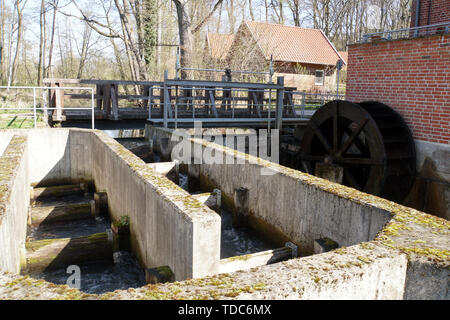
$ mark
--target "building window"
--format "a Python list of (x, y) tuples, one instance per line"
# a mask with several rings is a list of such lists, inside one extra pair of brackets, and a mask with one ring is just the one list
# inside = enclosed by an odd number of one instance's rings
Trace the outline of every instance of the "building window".
[(319, 85), (322, 86), (324, 83), (324, 71), (322, 70), (316, 70), (315, 73), (315, 85)]

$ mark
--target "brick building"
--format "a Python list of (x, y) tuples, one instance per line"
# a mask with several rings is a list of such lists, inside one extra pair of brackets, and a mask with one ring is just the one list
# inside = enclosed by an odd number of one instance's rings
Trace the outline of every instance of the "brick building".
[(348, 55), (347, 86), (346, 99), (355, 102), (374, 100), (389, 105), (402, 115), (412, 132), (416, 146), (418, 177), (409, 197), (405, 203), (419, 209), (445, 217), (450, 219), (450, 0), (444, 0), (415, 0), (412, 5), (411, 29), (399, 32), (384, 32), (366, 36), (360, 43), (349, 44)]
[(269, 62), (272, 56), (275, 76), (284, 76), (285, 86), (294, 87), (299, 91), (316, 92), (334, 92), (336, 88), (336, 64), (339, 59), (343, 60), (345, 65), (346, 61), (336, 49), (331, 42), (321, 30), (250, 21), (243, 21), (235, 35), (213, 34), (208, 34), (206, 44), (206, 50), (215, 65), (221, 64), (234, 70), (268, 70)]

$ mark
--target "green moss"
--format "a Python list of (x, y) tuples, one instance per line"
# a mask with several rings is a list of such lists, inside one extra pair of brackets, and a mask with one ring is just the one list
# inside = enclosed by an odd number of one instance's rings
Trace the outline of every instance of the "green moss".
[(231, 257), (226, 259), (226, 260), (231, 262), (232, 261), (246, 261), (252, 257), (252, 254), (245, 254), (247, 255), (243, 255)]
[(119, 229), (124, 228), (128, 228), (130, 225), (130, 217), (127, 215), (123, 216), (121, 216), (118, 221), (113, 221), (113, 225), (117, 228)]
[(369, 259), (371, 258), (360, 256), (358, 256), (357, 259), (363, 262), (368, 264), (369, 263), (373, 262), (373, 260)]
[(90, 241), (96, 241), (104, 239), (108, 239), (106, 238), (108, 237), (106, 232), (102, 232), (104, 233), (98, 233), (87, 236), (87, 239)]
[(173, 274), (172, 270), (167, 266), (161, 266), (156, 268), (157, 272), (161, 274), (165, 279), (169, 279), (172, 278)]

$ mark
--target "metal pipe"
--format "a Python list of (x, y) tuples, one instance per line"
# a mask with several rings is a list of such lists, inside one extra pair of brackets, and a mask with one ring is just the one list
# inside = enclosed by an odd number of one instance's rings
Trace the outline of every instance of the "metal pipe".
[(421, 2), (420, 4), (420, 0), (416, 0), (416, 4), (415, 21), (415, 27), (419, 27), (420, 8)]
[[(416, 4), (415, 21), (415, 26), (416, 28), (419, 27), (420, 20), (420, 0), (416, 0)], [(417, 37), (419, 31), (416, 29), (414, 32), (414, 37)]]

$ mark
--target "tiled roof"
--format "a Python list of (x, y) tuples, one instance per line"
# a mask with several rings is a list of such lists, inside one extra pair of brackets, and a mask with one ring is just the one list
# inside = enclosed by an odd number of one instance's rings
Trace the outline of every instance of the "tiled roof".
[(273, 61), (295, 62), (312, 64), (335, 65), (339, 58), (337, 51), (321, 30), (304, 28), (274, 24), (269, 24), (250, 21), (246, 21), (240, 27), (247, 26), (267, 60), (273, 55)]
[(230, 48), (234, 38), (234, 34), (218, 34), (208, 33), (207, 36), (207, 40), (211, 56), (215, 59), (224, 59), (226, 56)]
[(348, 52), (346, 51), (339, 51), (339, 53), (341, 57), (345, 64), (349, 63), (347, 62), (348, 58)]

